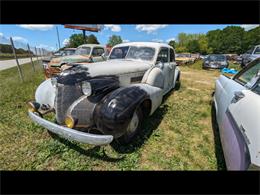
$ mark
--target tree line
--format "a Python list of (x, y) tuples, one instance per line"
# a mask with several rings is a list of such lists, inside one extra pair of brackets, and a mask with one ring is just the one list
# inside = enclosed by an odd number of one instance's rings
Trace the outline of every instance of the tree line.
[(240, 54), (244, 53), (253, 46), (260, 44), (260, 27), (255, 28), (245, 32), (245, 29), (239, 26), (228, 26), (222, 30), (218, 29), (209, 31), (205, 34), (193, 34), (179, 33), (176, 42), (171, 40), (168, 44), (174, 47), (177, 53), (187, 52), (194, 53), (209, 54), (213, 53), (218, 54), (226, 54), (230, 53)]
[[(0, 53), (8, 54), (12, 54), (13, 53), (12, 46), (7, 44), (0, 44)], [(31, 50), (30, 52), (27, 50), (25, 50), (21, 48), (15, 48), (16, 55), (17, 54), (33, 54), (33, 53)]]

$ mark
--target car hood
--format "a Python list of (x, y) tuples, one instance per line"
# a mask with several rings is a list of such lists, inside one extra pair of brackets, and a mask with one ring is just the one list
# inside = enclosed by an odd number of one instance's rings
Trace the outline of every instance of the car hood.
[(63, 63), (76, 63), (85, 62), (89, 60), (90, 60), (90, 55), (72, 55), (68, 56), (65, 56), (56, 58), (51, 60), (51, 66), (58, 66)]
[(137, 72), (144, 72), (149, 69), (152, 65), (152, 63), (150, 63), (142, 61), (127, 60), (123, 59), (125, 60), (111, 60), (100, 62), (90, 64), (86, 63), (79, 63), (82, 67), (86, 68), (90, 75), (90, 76), (109, 75), (117, 75), (130, 73)]

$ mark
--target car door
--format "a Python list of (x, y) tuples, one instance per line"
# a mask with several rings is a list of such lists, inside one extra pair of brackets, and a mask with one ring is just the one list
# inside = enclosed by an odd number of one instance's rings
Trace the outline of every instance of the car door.
[(161, 65), (160, 68), (162, 69), (164, 77), (164, 94), (168, 92), (171, 89), (172, 83), (170, 76), (173, 70), (173, 67), (171, 63), (170, 62), (170, 56), (169, 49), (166, 47), (161, 47), (157, 57), (156, 63)]
[(225, 112), (222, 122), (220, 134), (225, 158), (226, 162), (227, 168), (233, 170), (242, 170), (247, 169), (250, 164), (252, 160), (257, 161), (256, 157), (258, 154), (258, 164), (260, 156), (259, 154), (260, 132), (260, 95), (260, 61), (252, 64), (244, 71), (235, 76), (234, 81), (245, 87), (243, 90), (233, 91), (233, 97), (230, 102)]

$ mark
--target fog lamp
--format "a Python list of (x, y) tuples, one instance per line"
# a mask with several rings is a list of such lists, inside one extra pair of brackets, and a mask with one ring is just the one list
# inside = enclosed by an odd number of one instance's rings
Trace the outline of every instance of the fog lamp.
[(74, 119), (70, 116), (67, 116), (65, 119), (65, 123), (68, 128), (73, 128), (75, 123)]

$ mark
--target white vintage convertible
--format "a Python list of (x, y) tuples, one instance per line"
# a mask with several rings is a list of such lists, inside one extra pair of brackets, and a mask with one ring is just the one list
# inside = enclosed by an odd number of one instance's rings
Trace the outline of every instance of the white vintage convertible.
[[(37, 88), (34, 101), (29, 102), (29, 115), (33, 121), (44, 127), (53, 133), (65, 138), (88, 144), (99, 145), (110, 144), (115, 138), (122, 143), (128, 143), (133, 139), (140, 129), (143, 117), (151, 115), (160, 106), (163, 96), (174, 88), (180, 86), (180, 71), (175, 62), (175, 53), (173, 48), (166, 44), (149, 42), (132, 42), (117, 45), (111, 50), (107, 61), (90, 64), (88, 63), (78, 63), (65, 70), (58, 76), (45, 81)], [(55, 111), (56, 123), (43, 119), (44, 114)]]

